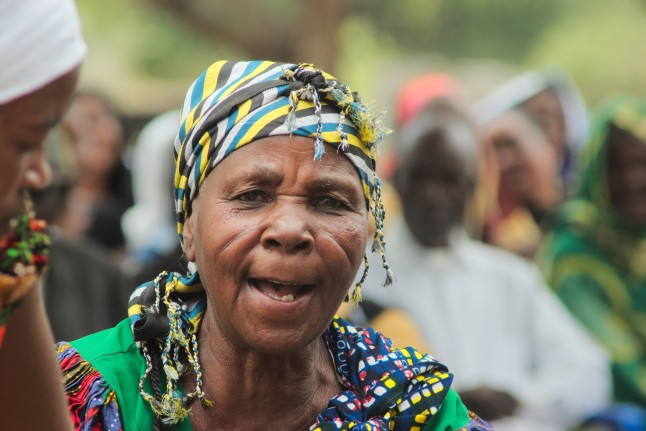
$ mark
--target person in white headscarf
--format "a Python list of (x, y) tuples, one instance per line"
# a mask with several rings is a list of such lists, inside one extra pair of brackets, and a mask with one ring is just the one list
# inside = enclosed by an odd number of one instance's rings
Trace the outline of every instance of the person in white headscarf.
[(478, 127), (485, 126), (511, 110), (518, 108), (532, 116), (556, 150), (560, 159), (560, 176), (564, 190), (567, 194), (571, 194), (576, 186), (576, 156), (586, 141), (589, 120), (586, 106), (576, 86), (563, 71), (555, 69), (540, 71), (531, 71), (516, 77), (497, 88), (488, 95), (474, 104), (471, 110)]
[(528, 72), (509, 81), (472, 106), (472, 114), (485, 141), (490, 143), (498, 165), (498, 181), (496, 206), (487, 217), (483, 237), (486, 242), (529, 258), (533, 256), (545, 230), (549, 229), (550, 213), (565, 199), (572, 194), (577, 184), (577, 156), (586, 139), (588, 121), (586, 107), (576, 87), (564, 73), (558, 70)]
[(125, 212), (122, 221), (122, 228), (126, 237), (128, 251), (135, 256), (140, 263), (145, 264), (152, 258), (168, 253), (176, 247), (177, 239), (175, 216), (171, 209), (173, 204), (171, 179), (174, 168), (171, 147), (177, 132), (177, 122), (180, 115), (179, 111), (172, 110), (154, 117), (141, 131), (134, 146), (132, 158), (132, 182), (135, 204)]
[(50, 128), (55, 125), (63, 114), (78, 79), (78, 69), (86, 50), (76, 9), (72, 0), (4, 0), (0, 5), (0, 134), (0, 272), (0, 390), (0, 430), (35, 429), (62, 430), (71, 429), (58, 367), (54, 357), (53, 341), (43, 306), (42, 295), (38, 287), (39, 278), (46, 262), (48, 239), (42, 224), (32, 216), (26, 195), (29, 190), (44, 187), (50, 180), (50, 170), (45, 157), (44, 141)]

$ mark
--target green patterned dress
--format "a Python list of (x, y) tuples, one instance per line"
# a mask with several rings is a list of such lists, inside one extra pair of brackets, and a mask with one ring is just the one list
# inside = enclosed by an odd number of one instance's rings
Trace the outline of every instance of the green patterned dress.
[(570, 310), (605, 347), (611, 353), (615, 400), (646, 405), (646, 221), (629, 225), (619, 219), (611, 204), (607, 179), (609, 136), (611, 128), (616, 127), (636, 137), (646, 145), (646, 103), (627, 97), (617, 97), (603, 107), (593, 124), (591, 139), (584, 151), (579, 191), (574, 200), (566, 203), (559, 212), (556, 226), (545, 242), (539, 255), (539, 261), (547, 280)]

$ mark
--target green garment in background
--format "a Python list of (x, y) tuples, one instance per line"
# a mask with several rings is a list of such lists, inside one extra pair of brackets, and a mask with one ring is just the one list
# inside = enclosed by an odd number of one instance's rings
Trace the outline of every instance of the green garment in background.
[[(125, 319), (113, 328), (91, 335), (70, 343), (86, 361), (90, 363), (104, 378), (116, 394), (119, 407), (119, 411), (124, 431), (151, 431), (153, 422), (153, 412), (148, 403), (140, 396), (138, 386), (140, 377), (144, 372), (146, 364), (133, 339), (128, 319)], [(470, 420), (468, 412), (455, 391), (449, 390), (442, 406), (438, 413), (431, 418), (421, 431), (453, 431), (468, 425)], [(168, 429), (170, 431), (190, 431), (190, 422), (186, 420)], [(152, 392), (147, 380), (146, 385), (147, 391)]]
[(593, 124), (590, 143), (584, 149), (579, 191), (573, 200), (565, 204), (559, 211), (556, 226), (545, 241), (538, 258), (547, 281), (570, 310), (607, 349), (613, 358), (614, 395), (617, 401), (634, 402), (646, 408), (646, 227), (629, 226), (618, 218), (611, 206), (607, 183), (608, 136), (612, 127), (617, 127), (635, 136), (646, 145), (646, 103), (630, 97), (618, 97), (604, 105)]

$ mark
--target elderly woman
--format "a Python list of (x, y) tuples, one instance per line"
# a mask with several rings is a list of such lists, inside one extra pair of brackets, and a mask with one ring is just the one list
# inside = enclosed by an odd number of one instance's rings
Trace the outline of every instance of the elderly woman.
[(450, 386), (453, 376), (437, 361), (410, 348), (395, 351), (388, 340), (370, 329), (355, 328), (334, 314), (344, 299), (360, 300), (360, 281), (352, 287), (368, 241), (368, 212), (376, 221), (373, 249), (380, 253), (385, 267), (380, 184), (374, 172), (376, 147), (385, 131), (367, 106), (345, 85), (312, 66), (263, 62), (216, 62), (191, 85), (183, 106), (176, 147), (175, 196), (180, 240), (190, 265), (187, 274), (165, 273), (133, 292), (128, 319), (114, 328), (59, 347), (61, 365), (65, 373), (71, 412), (78, 428), (144, 430), (171, 427), (176, 430), (237, 429), (324, 430), (418, 430), (489, 429), (477, 417), (470, 415)]

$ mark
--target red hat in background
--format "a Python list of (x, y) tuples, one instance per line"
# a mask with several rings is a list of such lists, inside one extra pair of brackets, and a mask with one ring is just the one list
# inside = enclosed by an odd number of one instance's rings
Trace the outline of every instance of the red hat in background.
[(406, 83), (401, 89), (397, 98), (396, 111), (398, 125), (402, 126), (420, 112), (426, 104), (435, 99), (440, 98), (447, 98), (459, 101), (465, 99), (465, 91), (461, 83), (454, 78), (446, 74), (438, 73), (433, 73), (420, 76)]

